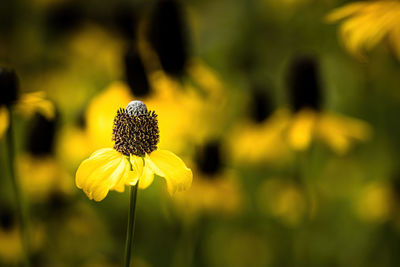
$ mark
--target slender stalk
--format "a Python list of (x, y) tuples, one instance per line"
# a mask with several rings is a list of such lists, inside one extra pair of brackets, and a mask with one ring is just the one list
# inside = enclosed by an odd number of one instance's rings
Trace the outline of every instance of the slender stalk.
[(9, 126), (7, 132), (7, 142), (8, 162), (12, 184), (13, 189), (16, 200), (18, 217), (19, 218), (23, 251), (24, 255), (23, 256), (24, 266), (30, 266), (29, 261), (29, 234), (25, 215), (25, 211), (23, 203), (21, 191), (16, 178), (14, 166), (15, 160), (14, 140), (13, 131), (13, 125), (12, 112), (10, 109), (10, 113)]
[(124, 265), (125, 267), (129, 267), (130, 266), (130, 262), (132, 246), (133, 237), (134, 233), (135, 221), (135, 215), (136, 203), (137, 193), (138, 183), (134, 186), (130, 186), (130, 204), (128, 217), (128, 221), (126, 239), (125, 250)]

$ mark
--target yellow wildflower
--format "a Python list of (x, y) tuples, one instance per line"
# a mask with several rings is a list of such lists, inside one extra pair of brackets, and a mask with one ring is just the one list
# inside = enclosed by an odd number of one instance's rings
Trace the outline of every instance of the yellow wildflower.
[(195, 171), (197, 175), (190, 190), (177, 194), (174, 199), (174, 203), (187, 221), (192, 222), (204, 213), (221, 214), (228, 214), (226, 215), (237, 214), (241, 210), (243, 199), (237, 177), (234, 171), (223, 167), (223, 156), (220, 150), (220, 142), (207, 142), (202, 148), (197, 150), (195, 159), (196, 167)]
[(110, 190), (114, 190), (123, 193), (125, 185), (136, 185), (139, 181), (139, 187), (143, 189), (147, 187), (153, 182), (154, 174), (165, 178), (169, 193), (173, 194), (177, 191), (181, 191), (190, 187), (192, 180), (192, 172), (184, 163), (181, 159), (171, 152), (166, 150), (158, 150), (157, 145), (159, 141), (159, 133), (157, 117), (154, 111), (149, 112), (145, 104), (140, 101), (132, 101), (127, 105), (126, 109), (119, 109), (114, 120), (113, 139), (115, 141), (114, 148), (103, 148), (95, 152), (87, 159), (82, 162), (77, 171), (76, 176), (76, 183), (77, 187), (83, 190), (89, 198), (99, 202), (104, 199)]
[(37, 112), (49, 119), (54, 118), (55, 109), (53, 105), (50, 101), (45, 99), (45, 92), (38, 92), (22, 94), (19, 98), (18, 91), (18, 78), (14, 70), (8, 69), (0, 66), (0, 88), (1, 86), (0, 95), (0, 137), (1, 139), (7, 129), (8, 129), (10, 120), (10, 114), (9, 109), (14, 108), (23, 115), (30, 116), (34, 113)]
[(309, 108), (305, 108), (295, 114), (293, 114), (291, 123), (288, 128), (287, 135), (290, 146), (295, 150), (306, 150), (310, 145), (312, 140), (315, 139), (322, 141), (338, 154), (343, 154), (347, 153), (355, 141), (367, 141), (370, 137), (371, 133), (371, 129), (368, 124), (361, 120), (330, 112), (317, 112)]
[(385, 38), (388, 40), (398, 59), (400, 59), (400, 1), (387, 1), (368, 1), (351, 3), (336, 9), (329, 13), (325, 19), (329, 22), (334, 22), (345, 19), (340, 28), (340, 36), (347, 50), (353, 55), (361, 60), (365, 60), (364, 52), (372, 50), (375, 46)]
[(393, 208), (394, 202), (394, 196), (389, 185), (381, 182), (370, 182), (364, 186), (360, 191), (358, 198), (355, 202), (355, 209), (358, 216), (363, 220), (370, 222), (384, 222), (388, 220), (391, 214)]
[(319, 73), (319, 69), (315, 60), (311, 57), (300, 57), (293, 62), (289, 74), (289, 87), (291, 99), (291, 104), (294, 111), (290, 116), (287, 131), (287, 137), (289, 145), (295, 150), (306, 150), (314, 139), (318, 139), (322, 141), (339, 154), (344, 154), (349, 150), (354, 141), (365, 141), (369, 139), (372, 131), (369, 125), (361, 120), (330, 112), (323, 111), (322, 108), (323, 93)]

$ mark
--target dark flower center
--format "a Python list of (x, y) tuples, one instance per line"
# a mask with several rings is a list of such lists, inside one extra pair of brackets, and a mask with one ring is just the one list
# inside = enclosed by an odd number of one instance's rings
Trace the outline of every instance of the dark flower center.
[(52, 120), (49, 120), (43, 116), (38, 114), (33, 120), (30, 131), (28, 132), (27, 139), (27, 147), (30, 153), (34, 155), (39, 156), (51, 155), (53, 151), (54, 145), (54, 141), (56, 133), (56, 119)]
[(15, 219), (11, 210), (7, 209), (4, 209), (0, 210), (0, 228), (7, 231), (12, 229), (16, 222), (15, 223)]
[(18, 93), (18, 79), (16, 74), (14, 70), (8, 69), (1, 67), (0, 68), (0, 106), (3, 105), (9, 106), (14, 103), (17, 99)]
[(124, 67), (126, 80), (133, 95), (136, 96), (143, 97), (149, 95), (150, 91), (150, 86), (143, 62), (136, 47), (132, 45), (127, 51), (124, 57)]
[(252, 97), (251, 116), (255, 122), (260, 123), (261, 123), (271, 115), (273, 111), (271, 100), (269, 96), (266, 91), (259, 89), (255, 89), (257, 90), (253, 91)]
[(116, 150), (127, 156), (131, 154), (143, 157), (146, 153), (150, 153), (157, 149), (157, 145), (159, 141), (159, 132), (157, 114), (153, 111), (149, 112), (143, 102), (137, 101), (132, 101), (127, 107), (126, 109), (121, 109), (117, 111), (117, 115), (114, 119), (113, 136), (113, 141), (115, 141), (114, 148)]
[(187, 30), (183, 11), (177, 0), (164, 0), (157, 3), (151, 19), (149, 33), (149, 40), (159, 57), (162, 66), (166, 73), (176, 76), (183, 75), (188, 56), (188, 41)]
[(205, 174), (211, 179), (215, 178), (215, 175), (219, 173), (221, 171), (222, 165), (220, 146), (218, 142), (210, 142), (206, 144), (200, 149), (199, 150), (197, 154), (196, 160), (200, 171)]
[(316, 110), (320, 110), (322, 102), (321, 95), (322, 94), (318, 66), (316, 61), (311, 57), (302, 57), (295, 60), (292, 64), (289, 73), (289, 82), (288, 86), (291, 99), (291, 104), (294, 111), (298, 111), (303, 108), (307, 107)]

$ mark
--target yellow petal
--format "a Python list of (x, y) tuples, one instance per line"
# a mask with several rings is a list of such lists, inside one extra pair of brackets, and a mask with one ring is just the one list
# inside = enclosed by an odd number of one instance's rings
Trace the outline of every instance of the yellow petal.
[(145, 164), (149, 166), (154, 173), (160, 176), (165, 178), (167, 184), (168, 190), (171, 195), (177, 191), (181, 191), (186, 190), (191, 186), (193, 176), (191, 171), (180, 158), (173, 153), (169, 151), (165, 150), (155, 150), (150, 155), (146, 155)]
[(147, 163), (144, 168), (143, 173), (139, 181), (139, 187), (140, 189), (144, 189), (151, 185), (154, 179), (154, 173)]
[(339, 8), (335, 9), (328, 14), (325, 19), (328, 22), (334, 22), (344, 18), (350, 16), (359, 11), (365, 6), (365, 3), (359, 2), (357, 3), (352, 3)]
[(46, 94), (42, 90), (38, 92), (28, 93), (22, 95), (18, 101), (16, 107), (18, 111), (22, 114), (29, 116), (33, 115), (36, 111), (48, 119), (53, 119), (55, 115), (55, 108), (52, 102), (46, 99)]
[(123, 184), (127, 174), (130, 170), (130, 164), (127, 158), (120, 153), (110, 148), (104, 148), (106, 149), (101, 149), (93, 153), (89, 158), (82, 162), (77, 171), (76, 176), (76, 183), (77, 187), (83, 190), (90, 199), (94, 199), (96, 201), (100, 201), (105, 198), (109, 191), (112, 190), (122, 191), (125, 189), (120, 185)]
[(313, 134), (314, 127), (316, 119), (316, 113), (309, 109), (305, 109), (298, 112), (293, 119), (293, 123), (289, 130), (289, 143), (293, 149), (298, 150), (305, 150), (309, 145), (311, 141)]
[(350, 149), (351, 145), (357, 141), (366, 141), (370, 138), (372, 134), (372, 130), (370, 126), (365, 122), (354, 118), (350, 118), (342, 115), (331, 113), (326, 113), (321, 115), (316, 128), (316, 132), (321, 139), (334, 150), (337, 154), (344, 154)]
[(132, 168), (132, 174), (131, 172), (128, 178), (127, 176), (125, 183), (128, 185), (135, 185), (137, 182), (139, 178), (141, 178), (143, 171), (143, 159), (140, 157), (134, 155), (130, 155), (130, 160)]
[(5, 106), (1, 106), (0, 109), (0, 139), (2, 138), (7, 129), (9, 125), (9, 113), (6, 107)]

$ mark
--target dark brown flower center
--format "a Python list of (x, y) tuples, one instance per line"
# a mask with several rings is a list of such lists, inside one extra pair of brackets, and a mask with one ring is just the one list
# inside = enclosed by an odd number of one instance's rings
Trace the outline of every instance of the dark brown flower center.
[(18, 95), (18, 78), (14, 70), (5, 68), (0, 66), (0, 106), (4, 105), (9, 106), (14, 103), (17, 99)]
[[(117, 115), (114, 119), (113, 133), (114, 149), (127, 156), (131, 154), (143, 157), (146, 153), (150, 153), (157, 149), (157, 145), (159, 141), (159, 132), (157, 115), (154, 111), (150, 112), (142, 109), (132, 112), (130, 104), (126, 109), (121, 109), (117, 111)], [(145, 107), (144, 104), (138, 108)]]

